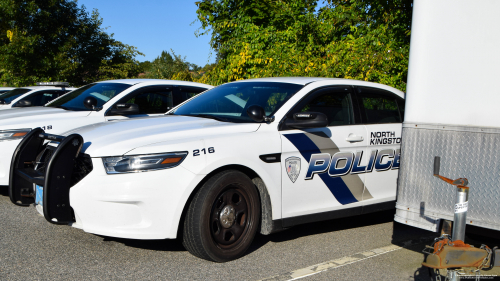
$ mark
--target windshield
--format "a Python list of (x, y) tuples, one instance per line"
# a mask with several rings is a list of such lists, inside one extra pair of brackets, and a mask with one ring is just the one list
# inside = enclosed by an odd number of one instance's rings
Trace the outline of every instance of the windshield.
[(3, 94), (0, 94), (0, 104), (10, 104), (13, 100), (30, 91), (32, 91), (29, 89), (15, 89), (13, 90)]
[(247, 108), (252, 105), (258, 105), (263, 107), (267, 116), (274, 114), (287, 100), (303, 87), (302, 85), (273, 82), (236, 82), (222, 85), (206, 92), (196, 97), (169, 114), (179, 115), (209, 117), (222, 121), (241, 123), (252, 123), (256, 122), (250, 118), (246, 112)]
[(94, 97), (97, 101), (97, 107), (101, 107), (108, 101), (126, 89), (132, 86), (128, 84), (112, 83), (93, 83), (95, 84), (90, 84), (73, 91), (55, 100), (46, 106), (49, 107), (56, 107), (74, 111), (90, 111), (91, 109), (86, 108), (84, 105), (84, 100), (89, 97)]

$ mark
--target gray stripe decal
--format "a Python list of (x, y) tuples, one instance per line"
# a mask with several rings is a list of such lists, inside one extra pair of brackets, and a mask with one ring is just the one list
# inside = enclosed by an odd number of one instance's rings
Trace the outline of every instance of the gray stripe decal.
[[(341, 176), (341, 178), (344, 182), (355, 198), (359, 201), (365, 200), (373, 198), (373, 197), (360, 179), (359, 175), (354, 174), (350, 174), (345, 176)], [(331, 156), (340, 151), (337, 145), (333, 142), (331, 138), (327, 136), (324, 132), (320, 131), (318, 132), (304, 132), (307, 137), (319, 148), (322, 153), (329, 153)]]

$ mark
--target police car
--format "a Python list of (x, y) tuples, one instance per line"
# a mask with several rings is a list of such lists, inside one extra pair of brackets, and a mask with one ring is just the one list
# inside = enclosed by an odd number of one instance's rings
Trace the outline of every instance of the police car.
[(0, 110), (3, 110), (15, 108), (19, 108), (35, 106), (42, 106), (55, 99), (75, 89), (76, 88), (70, 88), (68, 83), (64, 82), (38, 82), (36, 86), (15, 88), (1, 95), (0, 96)]
[(244, 254), (257, 232), (268, 234), (300, 224), (395, 208), (396, 180), (398, 174), (404, 99), (403, 92), (385, 85), (355, 80), (318, 78), (261, 78), (224, 84), (195, 97), (160, 117), (101, 123), (79, 128), (61, 135), (52, 135), (39, 128), (31, 131), (17, 148), (11, 172), (10, 196), (13, 203), (26, 206), (35, 203), (38, 211), (51, 223), (67, 224), (90, 233), (107, 236), (138, 239), (173, 239), (180, 236), (186, 249), (199, 258), (220, 262), (232, 260)]
[(0, 96), (5, 93), (10, 91), (16, 89), (15, 87), (0, 87)]
[[(197, 94), (213, 87), (205, 84), (190, 82), (171, 80), (139, 79), (125, 79), (119, 80), (105, 81), (89, 84), (63, 96), (42, 107), (34, 107), (6, 110), (0, 111), (0, 186), (9, 184), (9, 171), (13, 153), (20, 141), (31, 129), (39, 127), (49, 133), (59, 134), (78, 127), (90, 124), (115, 120), (158, 115), (162, 115), (175, 106)], [(18, 91), (14, 90), (7, 94)]]

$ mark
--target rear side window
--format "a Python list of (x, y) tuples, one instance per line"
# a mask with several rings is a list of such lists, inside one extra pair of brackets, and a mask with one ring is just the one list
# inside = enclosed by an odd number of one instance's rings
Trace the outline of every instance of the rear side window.
[(286, 116), (289, 118), (293, 118), (293, 113), (304, 112), (319, 112), (325, 114), (328, 120), (329, 126), (334, 126), (354, 124), (352, 107), (351, 102), (351, 91), (349, 86), (340, 86), (336, 87), (330, 87), (321, 89), (313, 92)]
[(393, 123), (401, 123), (404, 119), (402, 118), (405, 109), (400, 109), (401, 105), (404, 105), (404, 100), (393, 93), (383, 90), (367, 87), (357, 87), (357, 94), (362, 120), (363, 123), (370, 124)]
[(22, 100), (26, 100), (30, 101), (32, 106), (42, 106), (46, 104), (56, 98), (66, 93), (68, 91), (58, 90), (47, 90), (45, 91), (41, 91), (37, 92), (34, 94), (22, 99)]
[(180, 87), (174, 87), (173, 105), (176, 106), (189, 99), (193, 97), (206, 90), (207, 89), (195, 87), (178, 86)]
[(125, 103), (132, 104), (137, 104), (140, 110), (140, 114), (158, 114), (166, 112), (173, 107), (172, 93), (167, 87), (162, 89), (152, 89), (146, 90), (139, 94), (133, 97), (128, 99)]

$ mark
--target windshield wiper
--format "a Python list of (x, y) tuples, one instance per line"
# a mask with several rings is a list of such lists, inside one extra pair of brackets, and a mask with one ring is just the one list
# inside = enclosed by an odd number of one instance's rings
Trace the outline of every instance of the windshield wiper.
[(227, 122), (227, 120), (226, 118), (222, 118), (220, 117), (207, 114), (197, 114), (187, 115), (187, 114), (183, 116), (188, 116), (197, 117), (213, 119), (219, 121), (223, 122)]

